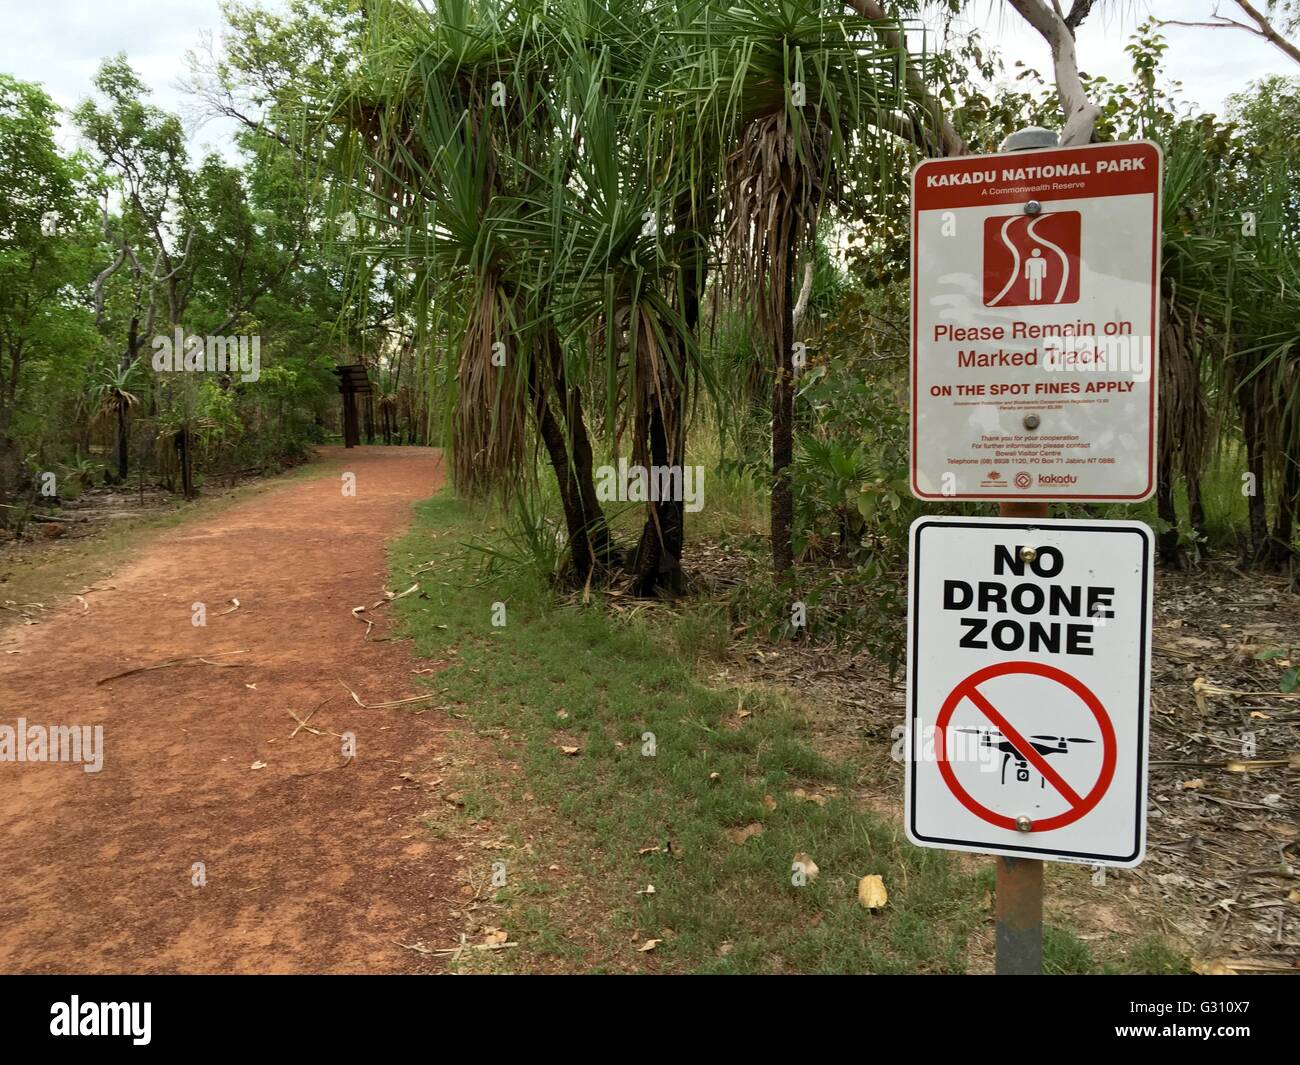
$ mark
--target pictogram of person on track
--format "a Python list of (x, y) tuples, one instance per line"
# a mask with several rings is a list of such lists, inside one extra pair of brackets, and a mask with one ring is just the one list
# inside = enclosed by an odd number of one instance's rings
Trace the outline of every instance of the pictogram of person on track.
[(1048, 269), (1048, 263), (1039, 248), (1034, 248), (1025, 263), (1024, 276), (1028, 281), (1029, 295), (1030, 302), (1042, 301), (1043, 285)]

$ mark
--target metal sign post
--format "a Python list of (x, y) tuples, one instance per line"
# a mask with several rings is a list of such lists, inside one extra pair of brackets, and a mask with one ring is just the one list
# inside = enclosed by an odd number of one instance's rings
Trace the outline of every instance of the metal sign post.
[[(1044, 861), (1037, 859), (1000, 856), (995, 859), (995, 974), (1000, 975), (1042, 975), (1042, 926)], [(1051, 515), (1048, 502), (1011, 501), (999, 503), (999, 516), (1007, 518), (1047, 518)], [(1056, 143), (1056, 135), (1051, 133), (1051, 145)]]

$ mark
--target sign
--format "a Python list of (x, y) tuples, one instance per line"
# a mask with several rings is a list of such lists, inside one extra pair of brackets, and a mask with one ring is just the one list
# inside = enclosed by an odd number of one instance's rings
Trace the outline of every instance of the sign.
[(922, 517), (912, 524), (909, 590), (905, 820), (908, 838), (918, 846), (1114, 866), (1136, 866), (1144, 853), (1150, 658), (1153, 536), (1144, 523)]
[(1144, 141), (924, 161), (914, 171), (912, 212), (912, 491), (919, 499), (1143, 500), (1155, 487), (1156, 392), (1162, 163), (1159, 147)]

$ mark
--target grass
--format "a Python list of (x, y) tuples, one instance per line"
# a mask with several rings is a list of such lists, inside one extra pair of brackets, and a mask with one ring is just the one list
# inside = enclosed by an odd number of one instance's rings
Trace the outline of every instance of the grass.
[[(546, 900), (534, 898), (511, 919), (539, 929), (527, 948), (569, 966), (716, 972), (961, 972), (969, 933), (983, 918), (980, 886), (946, 854), (910, 847), (897, 825), (855, 809), (843, 796), (853, 785), (854, 766), (829, 761), (813, 750), (799, 710), (771, 691), (712, 689), (698, 679), (709, 651), (726, 645), (726, 617), (716, 612), (629, 609), (620, 616), (597, 598), (589, 605), (557, 602), (528, 573), (500, 574), (489, 587), (479, 580), (481, 566), (462, 544), (489, 530), (487, 519), (446, 495), (420, 505), (414, 530), (393, 548), (393, 580), (405, 586), (417, 564), (436, 563), (419, 575), (427, 599), (408, 598), (398, 603), (420, 655), (455, 659), (434, 681), (441, 702), (454, 704), (480, 731), (506, 729), (515, 738), (526, 787), (585, 849), (585, 889), (599, 885), (596, 913), (545, 914)], [(882, 875), (891, 899), (881, 912), (868, 912), (857, 900), (858, 879), (867, 874)], [(553, 926), (558, 921), (587, 925), (591, 940), (579, 959)], [(820, 872), (806, 887), (792, 884), (795, 853), (810, 855)], [(633, 939), (663, 939), (652, 955), (637, 952)], [(797, 787), (825, 799), (824, 805), (791, 796)], [(505, 625), (493, 627), (494, 603), (505, 603)], [(551, 907), (564, 907), (563, 887)], [(654, 895), (635, 894), (653, 883)]]
[(1159, 937), (1151, 936), (1140, 939), (1118, 959), (1098, 961), (1089, 946), (1068, 930), (1045, 925), (1043, 937), (1043, 961), (1045, 975), (1129, 975), (1139, 973), (1153, 975), (1189, 975), (1191, 970), (1188, 962)]
[[(397, 603), (419, 654), (453, 662), (430, 683), (482, 733), (505, 730), (500, 755), (522, 765), (522, 780), (485, 782), (497, 821), (509, 820), (524, 790), (543, 807), (537, 814), (555, 837), (553, 854), (539, 854), (536, 866), (560, 857), (567, 872), (559, 885), (530, 878), (497, 895), (523, 945), (507, 963), (521, 969), (840, 973), (956, 973), (966, 970), (970, 934), (989, 920), (987, 876), (965, 872), (953, 855), (910, 846), (895, 821), (857, 808), (851, 800), (859, 767), (816, 753), (800, 709), (772, 690), (711, 687), (701, 679), (729, 640), (725, 615), (704, 603), (675, 608), (558, 601), (526, 569), (497, 571), (484, 582), (482, 556), (463, 546), (478, 537), (500, 538), (500, 521), (445, 494), (418, 507), (415, 526), (392, 550), (393, 587), (419, 579), (426, 596)], [(1067, 932), (1051, 933), (1046, 956), (1054, 972), (1099, 972), (1107, 967)], [(881, 875), (890, 895), (884, 910), (870, 913), (856, 900), (858, 880), (869, 873)], [(800, 852), (812, 858), (820, 873), (804, 886), (794, 886), (792, 862)], [(651, 954), (636, 950), (647, 939), (663, 940)], [(797, 788), (825, 803), (794, 797)]]

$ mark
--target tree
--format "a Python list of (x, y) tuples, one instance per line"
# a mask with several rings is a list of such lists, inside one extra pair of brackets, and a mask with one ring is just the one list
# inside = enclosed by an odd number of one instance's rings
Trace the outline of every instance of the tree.
[[(179, 241), (176, 215), (189, 185), (182, 128), (178, 119), (145, 102), (148, 91), (122, 54), (101, 64), (93, 83), (107, 103), (104, 109), (89, 99), (77, 108), (73, 118), (97, 154), (121, 202), (119, 214), (111, 216), (106, 195), (102, 212), (103, 238), (113, 258), (95, 279), (96, 325), (104, 329), (120, 352), (119, 367), (129, 373), (158, 325), (166, 332), (181, 320), (193, 262), (188, 244)], [(122, 397), (117, 408), (116, 476), (125, 481), (129, 471), (129, 403)], [(104, 288), (124, 265), (129, 283), (105, 311)]]
[(24, 480), (23, 457), (15, 428), (30, 438), (35, 424), (15, 425), (35, 413), (29, 401), (33, 384), (48, 368), (72, 354), (94, 350), (95, 340), (86, 308), (69, 295), (85, 265), (88, 196), (94, 180), (81, 159), (64, 157), (55, 146), (53, 131), (58, 108), (39, 87), (0, 74), (0, 178), (6, 193), (0, 204), (0, 501), (12, 497)]

